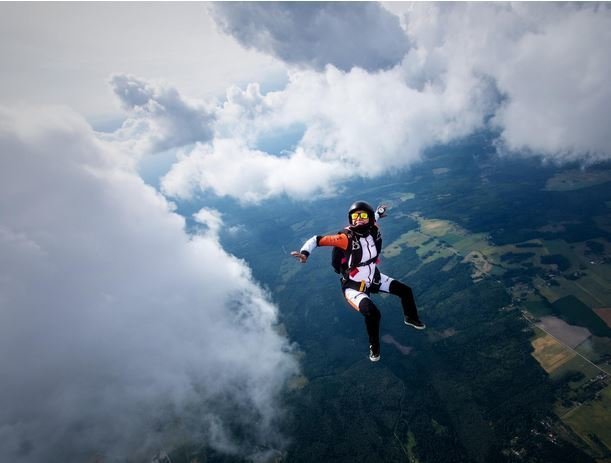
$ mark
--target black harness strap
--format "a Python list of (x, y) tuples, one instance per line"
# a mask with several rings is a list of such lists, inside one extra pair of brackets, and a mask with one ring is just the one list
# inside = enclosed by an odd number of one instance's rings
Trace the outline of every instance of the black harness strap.
[(376, 256), (364, 262), (362, 262), (353, 267), (352, 267), (348, 270), (351, 270), (358, 267), (362, 267), (370, 265), (370, 264), (375, 262), (378, 260), (379, 256)]
[(353, 289), (358, 291), (363, 292), (369, 296), (371, 292), (372, 293), (378, 293), (380, 289), (381, 283), (381, 276), (379, 270), (376, 268), (374, 275), (373, 280), (369, 287), (363, 288), (364, 282), (355, 281), (345, 276), (341, 279), (342, 290), (349, 289)]

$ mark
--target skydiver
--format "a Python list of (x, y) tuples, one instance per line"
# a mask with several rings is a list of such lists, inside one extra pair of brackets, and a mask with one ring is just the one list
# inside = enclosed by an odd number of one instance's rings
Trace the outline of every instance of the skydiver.
[(419, 318), (413, 294), (410, 287), (380, 272), (378, 267), (382, 244), (381, 232), (376, 223), (378, 219), (386, 216), (387, 208), (381, 205), (375, 210), (367, 203), (363, 201), (354, 202), (348, 212), (349, 226), (337, 234), (321, 236), (313, 236), (304, 243), (300, 250), (290, 253), (300, 262), (305, 264), (313, 249), (319, 246), (330, 246), (334, 247), (332, 263), (336, 272), (342, 275), (341, 286), (344, 297), (351, 307), (361, 313), (364, 317), (369, 340), (369, 360), (376, 363), (380, 358), (380, 341), (379, 336), (381, 313), (370, 298), (370, 294), (380, 292), (389, 293), (400, 297), (404, 315), (404, 324), (422, 331), (426, 326)]

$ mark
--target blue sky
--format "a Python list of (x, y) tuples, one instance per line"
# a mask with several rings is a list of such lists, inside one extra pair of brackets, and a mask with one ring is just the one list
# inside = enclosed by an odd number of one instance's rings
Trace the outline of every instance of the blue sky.
[[(193, 198), (203, 191), (251, 205), (282, 197), (303, 201), (336, 193), (344, 181), (381, 176), (417, 164), (426, 148), (446, 144), (482, 129), (494, 129), (499, 155), (537, 156), (542, 162), (591, 164), (611, 158), (611, 131), (607, 130), (611, 107), (611, 9), (605, 3), (221, 3), (0, 3), (0, 270), (0, 368), (5, 374), (0, 411), (0, 460), (34, 462), (61, 449), (80, 456), (106, 452), (109, 458), (146, 451), (169, 436), (155, 435), (148, 425), (156, 419), (172, 419), (149, 412), (163, 403), (186, 420), (197, 420), (200, 437), (224, 453), (250, 455), (263, 445), (281, 449), (287, 442), (275, 419), (284, 412), (279, 398), (288, 379), (300, 373), (293, 346), (276, 328), (278, 308), (251, 273), (247, 263), (225, 252), (220, 243), (224, 215), (203, 205), (193, 219), (207, 224), (198, 235), (189, 235), (172, 202)], [(227, 409), (235, 409), (250, 437), (246, 442), (231, 434)], [(76, 436), (65, 432), (81, 422), (91, 423)]]

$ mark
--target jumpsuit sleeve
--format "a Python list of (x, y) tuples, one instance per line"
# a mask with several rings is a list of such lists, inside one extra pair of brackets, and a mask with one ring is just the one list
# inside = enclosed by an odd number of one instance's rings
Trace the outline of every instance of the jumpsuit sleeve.
[(348, 248), (349, 241), (347, 236), (343, 233), (339, 233), (334, 235), (314, 236), (306, 241), (301, 248), (300, 252), (308, 257), (313, 250), (313, 249), (319, 246), (330, 246), (337, 247), (344, 250)]

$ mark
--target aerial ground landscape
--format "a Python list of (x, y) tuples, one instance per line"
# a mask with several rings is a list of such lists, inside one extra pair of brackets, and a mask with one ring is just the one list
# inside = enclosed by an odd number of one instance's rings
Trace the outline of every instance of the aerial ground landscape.
[[(286, 461), (309, 461), (331, 458), (340, 461), (571, 461), (604, 461), (611, 457), (610, 413), (611, 409), (611, 327), (608, 316), (611, 311), (611, 165), (601, 164), (592, 168), (542, 166), (536, 161), (498, 158), (491, 143), (493, 136), (484, 132), (428, 153), (424, 162), (406, 172), (375, 181), (346, 185), (346, 192), (356, 188), (370, 201), (391, 206), (389, 216), (381, 221), (385, 242), (381, 270), (411, 284), (428, 328), (423, 334), (403, 326), (398, 301), (378, 295), (382, 311), (383, 361), (373, 366), (367, 361), (362, 321), (341, 298), (337, 276), (330, 267), (330, 252), (324, 248), (302, 269), (286, 252), (311, 235), (340, 230), (347, 202), (343, 198), (313, 202), (305, 206), (275, 204), (236, 213), (237, 218), (252, 213), (251, 230), (239, 240), (224, 240), (227, 249), (251, 263), (256, 277), (268, 286), (280, 308), (281, 325), (302, 350), (303, 376), (293, 383), (288, 400), (296, 410), (292, 425), (296, 437), (286, 456)], [(254, 253), (251, 240), (258, 242)]]
[[(611, 463), (611, 53), (611, 3), (579, 2), (1, 2), (0, 7), (0, 389), (0, 462), (18, 463), (378, 463)], [(344, 300), (328, 247), (315, 248), (312, 236), (336, 233), (347, 225), (350, 205), (359, 200), (387, 207), (388, 215), (378, 220), (383, 238), (379, 270), (411, 287), (423, 325), (406, 326), (399, 298), (386, 294), (371, 295), (381, 312), (380, 357), (370, 350), (363, 317)], [(311, 242), (311, 255), (299, 254)]]

